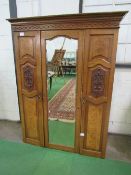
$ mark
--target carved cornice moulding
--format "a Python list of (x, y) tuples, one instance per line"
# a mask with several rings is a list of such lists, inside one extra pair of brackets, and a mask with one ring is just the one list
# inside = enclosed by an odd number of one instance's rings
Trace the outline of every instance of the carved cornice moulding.
[(29, 25), (31, 24), (27, 25), (17, 25), (13, 26), (12, 24), (12, 30), (15, 31), (27, 31), (32, 30), (30, 31), (35, 30), (59, 30), (63, 29), (61, 30), (68, 29), (82, 29), (97, 28), (118, 28), (119, 26), (119, 21), (111, 22), (111, 21), (106, 22), (102, 21), (104, 22), (92, 22), (80, 23), (76, 23), (68, 24), (70, 23), (64, 24), (59, 23), (57, 24), (44, 24), (38, 25), (40, 24)]
[(123, 17), (127, 12), (125, 11), (121, 11), (123, 12), (115, 12), (97, 13), (88, 13), (80, 14), (62, 15), (48, 16), (21, 18), (8, 19), (9, 22), (11, 22), (13, 31), (18, 31), (37, 30), (53, 30), (58, 29), (56, 30), (63, 29), (77, 29), (96, 28), (118, 28), (120, 22)]

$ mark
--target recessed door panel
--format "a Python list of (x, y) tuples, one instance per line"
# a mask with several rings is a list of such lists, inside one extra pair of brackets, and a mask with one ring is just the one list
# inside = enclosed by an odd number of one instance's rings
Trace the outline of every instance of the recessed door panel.
[(113, 47), (113, 38), (112, 34), (102, 34), (96, 35), (98, 34), (92, 34), (90, 37), (90, 44), (89, 59), (90, 60), (100, 57), (102, 58), (100, 59), (105, 59), (107, 61), (111, 62), (112, 51)]
[(19, 33), (15, 33), (15, 40), (16, 46), (15, 44), (16, 58), (16, 63), (18, 88), (20, 105), (21, 115), (23, 130), (23, 135), (24, 141), (30, 143), (39, 145), (43, 145), (44, 143), (43, 120), (42, 97), (42, 89), (41, 68), (41, 63), (40, 42), (40, 32), (24, 32), (21, 36), (21, 33), (17, 32)]
[(104, 107), (103, 104), (99, 105), (95, 105), (91, 103), (89, 103), (88, 106), (88, 119), (86, 129), (87, 127), (86, 133), (86, 137), (87, 137), (85, 145), (86, 150), (87, 149), (92, 149), (90, 150), (100, 151), (101, 141), (101, 136), (102, 124), (103, 108)]
[(25, 36), (27, 37), (23, 36), (20, 36), (19, 39), (18, 43), (19, 41), (19, 47), (20, 51), (19, 49), (20, 54), (19, 52), (20, 56), (20, 59), (24, 59), (24, 57), (28, 56), (33, 58), (34, 60), (35, 58), (35, 50), (34, 49), (36, 44), (35, 41), (35, 36)]
[(38, 100), (37, 102), (36, 97), (29, 98), (25, 96), (23, 96), (24, 112), (25, 116), (24, 121), (25, 119), (25, 124), (26, 136), (27, 138), (36, 139), (36, 140), (40, 137), (39, 132), (38, 117)]

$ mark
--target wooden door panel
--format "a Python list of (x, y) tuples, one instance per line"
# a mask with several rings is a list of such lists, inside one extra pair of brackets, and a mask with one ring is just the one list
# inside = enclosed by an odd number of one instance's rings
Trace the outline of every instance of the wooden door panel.
[(106, 68), (100, 65), (99, 64), (98, 66), (96, 61), (96, 65), (93, 66), (88, 68), (88, 76), (87, 95), (87, 100), (88, 102), (87, 107), (86, 111), (87, 110), (85, 118), (86, 118), (86, 130), (85, 148), (87, 149), (91, 149), (97, 151), (101, 151), (101, 138), (102, 140), (101, 133), (102, 125), (104, 110), (104, 103), (108, 102), (107, 101), (108, 87), (110, 73), (108, 68)]
[(37, 139), (36, 140), (41, 136), (39, 136), (38, 127), (38, 102), (36, 99), (36, 97), (29, 98), (25, 96), (23, 96), (24, 111), (25, 119), (24, 117), (25, 122), (25, 126), (26, 134), (27, 138)]
[(87, 138), (86, 140), (85, 147), (86, 149), (90, 149), (100, 151), (101, 137), (102, 122), (103, 110), (103, 106), (104, 108), (103, 104), (97, 105), (95, 105), (91, 103), (89, 103), (88, 106), (88, 111), (87, 116), (88, 114), (88, 119), (86, 129), (87, 129), (86, 134)]
[(84, 138), (80, 140), (82, 141), (80, 152), (84, 154), (96, 156), (100, 157), (104, 157), (105, 154), (106, 142), (108, 127), (109, 114), (111, 99), (112, 90), (113, 82), (114, 69), (115, 61), (117, 34), (116, 30), (110, 30), (106, 29), (102, 30), (96, 29), (90, 30), (85, 30), (85, 57), (84, 72), (87, 78), (83, 78), (83, 87), (82, 96), (84, 99), (82, 109), (83, 116), (84, 114), (83, 121), (84, 125), (82, 126), (81, 131), (84, 132)]
[(105, 60), (110, 62), (111, 60), (112, 53), (113, 43), (113, 35), (111, 34), (91, 34), (90, 39), (90, 44), (89, 59), (90, 60), (94, 59), (98, 57), (101, 57), (101, 59), (105, 59)]
[(19, 50), (20, 54), (19, 52), (20, 56), (20, 59), (24, 59), (24, 57), (28, 56), (33, 58), (34, 59), (35, 59), (35, 55), (34, 51), (35, 53), (34, 47), (35, 49), (35, 36), (28, 36), (24, 37), (26, 36), (22, 36), (20, 37), (19, 38), (19, 42), (18, 40), (19, 44)]
[(43, 124), (43, 119), (42, 98), (42, 89), (41, 68), (41, 63), (40, 42), (40, 32), (24, 32), (21, 37), (19, 33), (15, 33), (15, 42), (16, 62), (17, 78), (18, 86), (19, 100), (21, 115), (23, 130), (23, 137), (24, 141), (30, 143), (39, 145), (43, 145), (44, 144), (43, 139), (44, 141)]

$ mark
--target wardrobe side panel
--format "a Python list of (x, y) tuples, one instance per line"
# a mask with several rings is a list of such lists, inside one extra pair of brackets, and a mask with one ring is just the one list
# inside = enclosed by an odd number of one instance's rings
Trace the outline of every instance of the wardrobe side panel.
[(18, 33), (14, 33), (14, 40), (16, 60), (17, 81), (18, 87), (19, 101), (21, 117), (22, 122), (23, 138), (25, 142), (38, 145), (44, 145), (43, 120), (42, 98), (42, 90), (41, 69), (41, 63), (40, 42), (40, 32), (16, 32)]

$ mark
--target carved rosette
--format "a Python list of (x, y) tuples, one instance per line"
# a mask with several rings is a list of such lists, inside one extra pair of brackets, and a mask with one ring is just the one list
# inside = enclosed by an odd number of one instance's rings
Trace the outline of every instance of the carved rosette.
[(23, 70), (24, 83), (22, 84), (24, 84), (24, 88), (28, 90), (29, 91), (33, 90), (34, 86), (34, 72), (32, 67), (28, 65), (24, 67)]
[(105, 77), (105, 71), (103, 69), (99, 68), (95, 69), (92, 73), (91, 84), (91, 92), (92, 96), (94, 96), (96, 98), (104, 95), (104, 91)]

